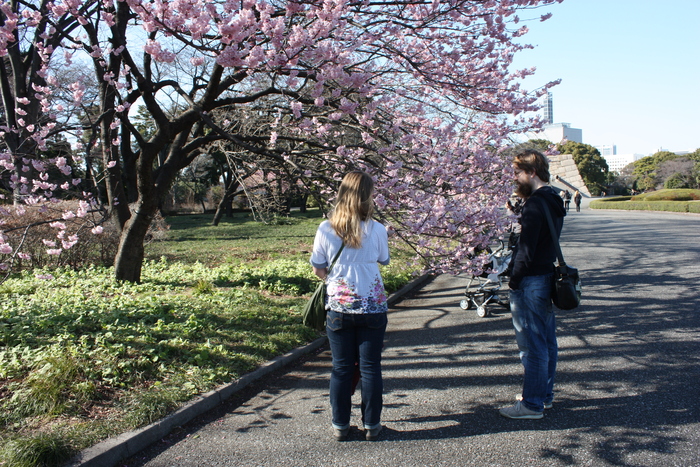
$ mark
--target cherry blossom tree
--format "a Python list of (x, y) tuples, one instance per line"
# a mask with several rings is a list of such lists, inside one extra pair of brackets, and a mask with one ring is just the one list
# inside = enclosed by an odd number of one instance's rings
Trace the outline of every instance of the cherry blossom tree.
[[(51, 132), (78, 131), (67, 121), (59, 122), (56, 75), (62, 66), (75, 63), (91, 68), (100, 98), (89, 149), (98, 145), (105, 171), (107, 210), (122, 234), (114, 268), (117, 280), (139, 281), (147, 229), (177, 173), (213, 144), (224, 141), (241, 148), (309, 190), (320, 188), (330, 195), (347, 169), (362, 168), (377, 178), (376, 200), (379, 214), (411, 246), (429, 269), (440, 271), (470, 270), (473, 251), (486, 245), (507, 223), (501, 208), (511, 190), (509, 163), (501, 153), (514, 133), (531, 130), (541, 124), (533, 115), (539, 97), (556, 83), (547, 83), (534, 93), (521, 89), (519, 81), (535, 69), (511, 70), (512, 55), (528, 46), (520, 42), (527, 29), (519, 18), (544, 20), (533, 9), (562, 0), (349, 1), (345, 0), (188, 0), (16, 1), (0, 3), (0, 52), (6, 66), (1, 71), (4, 114), (2, 168), (10, 174), (15, 203), (49, 204), (56, 194), (37, 152)], [(155, 132), (144, 136), (131, 119), (134, 106), (143, 106), (155, 123)], [(87, 88), (83, 81), (70, 84), (74, 109), (80, 106)], [(82, 160), (45, 160), (67, 173)], [(262, 123), (253, 128), (241, 120), (253, 115)], [(99, 199), (87, 195), (83, 211)], [(9, 250), (1, 237), (0, 253)], [(26, 166), (35, 172), (20, 173)]]

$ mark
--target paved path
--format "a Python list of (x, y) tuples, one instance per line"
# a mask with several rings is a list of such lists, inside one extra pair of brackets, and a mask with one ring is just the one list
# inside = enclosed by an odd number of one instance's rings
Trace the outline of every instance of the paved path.
[[(582, 271), (585, 303), (578, 310), (559, 313), (560, 360), (555, 404), (542, 420), (516, 421), (499, 417), (497, 407), (512, 403), (520, 389), (522, 374), (508, 312), (497, 306), (487, 319), (459, 308), (466, 278), (441, 275), (392, 309), (384, 357), (386, 430), (378, 442), (365, 442), (354, 428), (349, 441), (338, 444), (331, 437), (328, 392), (330, 353), (325, 349), (289, 369), (262, 380), (224, 406), (196, 420), (124, 464), (129, 467), (202, 466), (534, 466), (700, 466), (700, 216), (659, 213), (584, 210), (580, 213), (571, 212), (565, 224), (562, 247), (567, 261)], [(355, 409), (352, 424), (359, 424), (359, 408)]]

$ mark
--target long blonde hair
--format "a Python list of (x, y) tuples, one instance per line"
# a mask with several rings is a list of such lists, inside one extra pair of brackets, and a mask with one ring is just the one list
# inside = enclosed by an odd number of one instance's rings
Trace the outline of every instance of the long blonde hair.
[(367, 173), (360, 171), (354, 171), (345, 175), (339, 189), (334, 210), (331, 216), (330, 223), (337, 235), (341, 237), (346, 246), (360, 249), (362, 241), (362, 221), (370, 220), (373, 213), (373, 196), (374, 183), (372, 179)]

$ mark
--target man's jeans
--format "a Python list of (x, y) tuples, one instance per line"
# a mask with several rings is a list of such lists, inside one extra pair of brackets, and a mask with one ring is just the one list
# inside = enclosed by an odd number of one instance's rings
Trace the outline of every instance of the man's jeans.
[(558, 355), (558, 349), (556, 335), (556, 321), (551, 301), (552, 274), (537, 276), (527, 276), (522, 279), (520, 290), (510, 290), (510, 305), (517, 342), (525, 372), (522, 397), (523, 403), (528, 409), (540, 412), (544, 410), (544, 402), (551, 402), (553, 398), (553, 387)]
[(387, 322), (387, 313), (359, 314), (338, 313), (329, 309), (327, 316), (327, 332), (332, 354), (332, 370), (330, 384), (330, 398), (332, 410), (332, 424), (334, 428), (343, 429), (349, 427), (351, 411), (352, 380), (355, 369), (355, 363), (359, 361), (361, 378), (362, 411), (364, 427), (369, 430), (379, 427), (381, 419), (383, 384), (381, 370), (381, 355)]

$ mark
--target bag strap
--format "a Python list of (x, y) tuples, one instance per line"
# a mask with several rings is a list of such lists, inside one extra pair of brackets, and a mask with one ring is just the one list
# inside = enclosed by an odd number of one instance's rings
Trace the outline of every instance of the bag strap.
[(566, 266), (560, 246), (559, 239), (558, 235), (557, 235), (549, 208), (547, 204), (543, 199), (540, 203), (543, 208), (545, 215), (547, 219), (553, 241), (555, 242), (558, 263), (558, 267)]
[(331, 263), (331, 264), (328, 269), (327, 274), (328, 275), (329, 275), (334, 265), (340, 254), (343, 250), (345, 246), (344, 241), (342, 245), (342, 246), (336, 254)]

